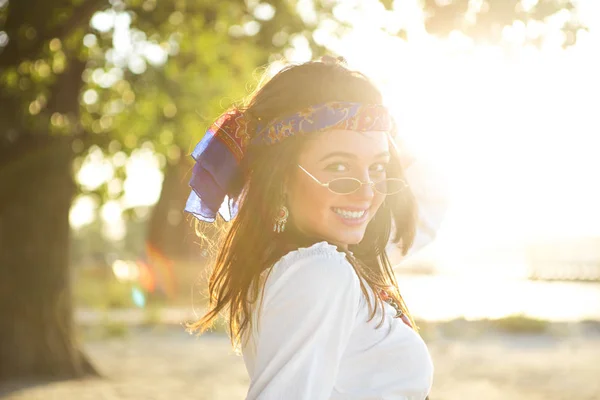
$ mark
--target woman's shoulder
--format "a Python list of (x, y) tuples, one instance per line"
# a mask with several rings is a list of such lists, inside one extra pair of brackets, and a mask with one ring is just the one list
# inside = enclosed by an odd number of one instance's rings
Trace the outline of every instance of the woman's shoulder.
[(291, 251), (283, 256), (268, 270), (268, 274), (262, 277), (264, 284), (264, 298), (267, 305), (275, 303), (279, 307), (284, 303), (302, 303), (305, 308), (319, 307), (323, 304), (329, 304), (334, 308), (341, 298), (354, 298), (358, 305), (361, 295), (360, 280), (351, 263), (347, 260), (345, 252), (341, 251), (335, 246), (326, 242), (319, 242), (309, 247), (301, 248)]
[(338, 280), (342, 279), (353, 280), (356, 275), (352, 266), (347, 259), (346, 253), (339, 250), (336, 246), (324, 241), (322, 241), (307, 247), (295, 249), (282, 256), (272, 267), (268, 279), (272, 282), (288, 277), (294, 276), (296, 282), (303, 277), (307, 279), (316, 278), (322, 282), (328, 278)]
[(309, 259), (317, 259), (338, 261), (346, 259), (346, 254), (338, 249), (338, 247), (325, 241), (320, 241), (308, 247), (302, 247), (291, 251), (281, 257), (274, 265), (287, 265), (303, 261)]

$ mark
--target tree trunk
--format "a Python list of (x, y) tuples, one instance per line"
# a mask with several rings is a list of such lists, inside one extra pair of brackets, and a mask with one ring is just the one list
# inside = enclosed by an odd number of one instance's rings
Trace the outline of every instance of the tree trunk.
[(188, 259), (199, 256), (200, 245), (190, 216), (183, 213), (187, 198), (190, 192), (189, 181), (192, 164), (186, 157), (181, 157), (178, 162), (167, 164), (160, 197), (153, 209), (149, 223), (147, 243), (166, 258), (172, 260)]
[(73, 378), (96, 373), (75, 342), (68, 258), (69, 242), (69, 211), (75, 188), (71, 172), (73, 153), (71, 149), (70, 138), (41, 135), (22, 135), (14, 144), (0, 149), (0, 317), (2, 327), (0, 331), (0, 380), (37, 377), (58, 378)]

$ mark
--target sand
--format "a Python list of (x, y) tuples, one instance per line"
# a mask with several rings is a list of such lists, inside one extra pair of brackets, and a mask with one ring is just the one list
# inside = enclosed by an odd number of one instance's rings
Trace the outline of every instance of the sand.
[[(242, 358), (231, 351), (227, 337), (220, 334), (209, 334), (199, 338), (193, 337), (174, 327), (136, 328), (127, 337), (107, 339), (86, 339), (84, 348), (107, 378), (28, 385), (13, 383), (0, 385), (0, 397), (13, 400), (49, 399), (128, 399), (214, 399), (219, 400), (244, 399), (248, 384), (248, 379)], [(473, 336), (444, 337), (438, 336), (427, 340), (435, 365), (434, 385), (430, 398), (434, 400), (493, 400), (497, 399), (532, 400), (600, 400), (600, 333), (570, 333), (566, 335), (546, 334), (500, 334), (496, 332)]]

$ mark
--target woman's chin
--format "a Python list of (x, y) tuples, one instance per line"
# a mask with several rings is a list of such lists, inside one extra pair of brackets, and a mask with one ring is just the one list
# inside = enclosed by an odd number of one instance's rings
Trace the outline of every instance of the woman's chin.
[(342, 235), (338, 235), (332, 240), (336, 243), (338, 243), (346, 247), (352, 245), (357, 245), (363, 240), (365, 231), (359, 232), (346, 232)]

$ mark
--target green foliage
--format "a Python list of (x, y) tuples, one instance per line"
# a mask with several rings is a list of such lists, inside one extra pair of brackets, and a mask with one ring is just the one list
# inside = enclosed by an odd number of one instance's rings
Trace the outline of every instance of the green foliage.
[(436, 324), (423, 320), (416, 320), (416, 324), (419, 334), (425, 342), (433, 341), (437, 338), (438, 334)]
[[(252, 14), (254, 6), (232, 1), (210, 2), (197, 0), (176, 2), (126, 1), (122, 10), (114, 9), (104, 14), (126, 19), (127, 14), (131, 16), (129, 30), (134, 46), (146, 47), (153, 46), (154, 53), (165, 60), (154, 61), (146, 54), (119, 55), (119, 47), (108, 40), (116, 31), (116, 27), (105, 32), (92, 31), (88, 36), (90, 59), (86, 73), (89, 77), (84, 90), (91, 90), (99, 96), (96, 102), (83, 104), (83, 119), (85, 129), (99, 135), (108, 135), (123, 144), (123, 150), (128, 152), (147, 141), (153, 142), (155, 150), (166, 157), (167, 162), (175, 162), (200, 139), (209, 123), (229, 105), (247, 95), (246, 84), (256, 68), (269, 60), (269, 56), (287, 47), (287, 43), (273, 45), (272, 35), (282, 31), (307, 35), (315, 49), (320, 49), (305, 31), (307, 27), (293, 10), (294, 2), (273, 2), (276, 17), (266, 21), (257, 20)], [(132, 68), (131, 61), (136, 60), (144, 66), (139, 70)], [(118, 80), (107, 86), (106, 75)], [(258, 32), (251, 32), (247, 27), (258, 26)]]
[(556, 334), (556, 326), (549, 321), (529, 317), (522, 314), (515, 314), (497, 319), (489, 319), (467, 320), (463, 317), (453, 319), (448, 321), (432, 323), (428, 323), (424, 325), (419, 324), (419, 327), (423, 329), (422, 336), (427, 340), (435, 339), (440, 335), (447, 338), (470, 339), (477, 339), (489, 334), (504, 333), (519, 335), (520, 334)]
[(444, 337), (451, 338), (473, 338), (478, 337), (482, 333), (483, 329), (482, 324), (478, 321), (467, 321), (464, 317), (460, 317), (451, 320), (439, 323), (439, 331)]
[(522, 314), (515, 314), (506, 317), (490, 321), (492, 327), (505, 332), (516, 333), (529, 333), (533, 334), (538, 333), (546, 333), (550, 325), (548, 321), (528, 317)]
[(105, 338), (123, 338), (129, 336), (130, 332), (129, 327), (126, 323), (118, 321), (105, 320), (101, 328), (101, 336)]
[(112, 270), (104, 271), (101, 269), (90, 268), (78, 272), (74, 282), (74, 300), (76, 307), (81, 307), (100, 310), (122, 309), (135, 307), (131, 298), (132, 283), (122, 282), (117, 281), (112, 275)]
[(143, 324), (149, 326), (159, 326), (161, 323), (161, 307), (156, 305), (150, 305), (144, 308)]
[[(326, 50), (313, 40), (312, 32), (324, 22), (331, 26), (335, 2), (314, 2), (316, 17), (307, 17), (298, 12), (298, 1), (275, 0), (268, 3), (232, 1), (180, 0), (175, 1), (135, 0), (109, 2), (102, 0), (75, 1), (71, 0), (12, 0), (0, 7), (0, 31), (6, 32), (8, 43), (0, 47), (0, 85), (4, 98), (19, 98), (18, 105), (7, 109), (0, 116), (5, 125), (19, 130), (23, 127), (59, 134), (83, 135), (86, 144), (98, 143), (103, 147), (116, 138), (129, 150), (148, 140), (171, 161), (181, 154), (172, 146), (185, 150), (198, 140), (209, 122), (226, 107), (249, 93), (245, 85), (258, 67), (282, 55), (293, 37), (304, 36), (316, 57)], [(491, 41), (498, 40), (501, 28), (516, 21), (542, 21), (562, 10), (574, 10), (573, 1), (542, 0), (527, 10), (519, 0), (483, 2), (481, 8), (466, 0), (440, 1), (428, 0), (423, 3), (427, 13), (427, 28), (432, 34), (445, 35), (458, 29), (473, 37)], [(84, 62), (83, 85), (73, 85), (64, 95), (65, 84), (60, 78), (76, 62)], [(81, 102), (81, 110), (73, 109), (54, 99), (66, 96), (77, 98), (90, 89), (98, 99)], [(576, 30), (583, 28), (576, 23), (576, 15), (565, 21), (566, 45), (574, 43)], [(97, 11), (105, 23), (88, 25), (89, 18)], [(342, 33), (348, 24), (338, 20), (336, 33)], [(385, 9), (393, 10), (393, 2), (380, 0)], [(129, 40), (133, 46), (128, 49), (123, 43)]]

